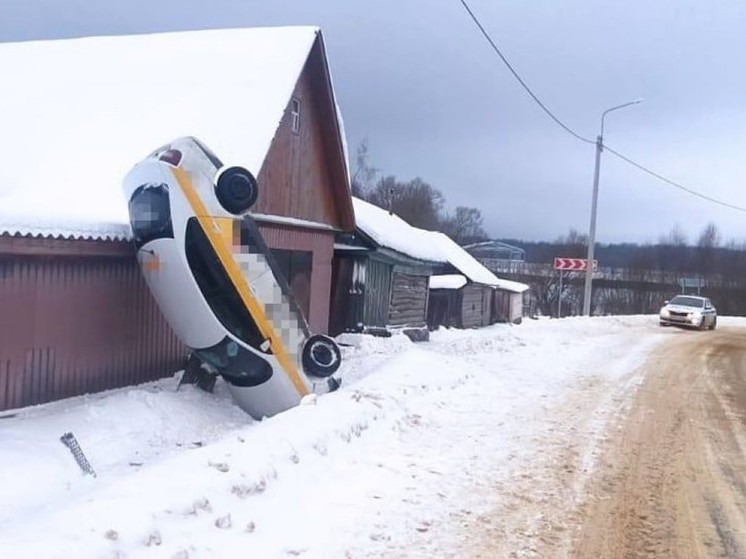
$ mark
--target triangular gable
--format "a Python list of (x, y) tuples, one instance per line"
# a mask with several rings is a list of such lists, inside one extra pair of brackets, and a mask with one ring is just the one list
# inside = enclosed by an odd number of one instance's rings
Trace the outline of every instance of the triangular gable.
[(0, 105), (0, 120), (3, 124), (0, 147), (4, 163), (0, 168), (0, 221), (3, 213), (79, 220), (83, 222), (127, 223), (127, 214), (119, 184), (130, 167), (161, 144), (179, 136), (188, 135), (199, 137), (228, 164), (240, 164), (258, 174), (290, 97), (320, 32), (313, 26), (202, 31), (20, 43), (0, 44), (0, 73), (3, 77), (3, 101)]

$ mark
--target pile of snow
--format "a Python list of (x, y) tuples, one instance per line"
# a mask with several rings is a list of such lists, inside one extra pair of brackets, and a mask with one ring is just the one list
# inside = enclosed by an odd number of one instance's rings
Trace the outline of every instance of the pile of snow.
[[(499, 324), (476, 331), (437, 330), (429, 343), (413, 345), (403, 334), (387, 338), (343, 336), (343, 388), (267, 420), (254, 422), (231, 403), (221, 383), (213, 396), (187, 386), (175, 392), (175, 379), (25, 409), (0, 417), (1, 464), (0, 548), (7, 557), (177, 556), (182, 557), (301, 557), (465, 556), (478, 543), (472, 532), (486, 519), (507, 539), (536, 532), (537, 512), (569, 505), (582, 494), (582, 481), (590, 475), (605, 426), (619, 412), (641, 378), (637, 370), (651, 348), (676, 331), (658, 329), (656, 316), (528, 321), (519, 328)], [(83, 476), (58, 438), (65, 430), (75, 433), (98, 476)], [(557, 464), (572, 449), (585, 465), (577, 486), (567, 487), (557, 477)], [(510, 523), (525, 522), (519, 531)]]

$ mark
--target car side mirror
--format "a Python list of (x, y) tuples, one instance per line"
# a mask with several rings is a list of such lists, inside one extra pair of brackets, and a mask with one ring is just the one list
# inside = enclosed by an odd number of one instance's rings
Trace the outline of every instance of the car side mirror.
[(665, 300), (663, 303), (663, 305), (667, 305), (669, 302), (669, 300)]

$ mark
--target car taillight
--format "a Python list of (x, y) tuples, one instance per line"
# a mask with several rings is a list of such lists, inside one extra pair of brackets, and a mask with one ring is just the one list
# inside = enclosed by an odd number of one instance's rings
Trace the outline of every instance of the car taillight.
[(182, 158), (182, 153), (178, 150), (173, 149), (169, 149), (160, 154), (159, 160), (163, 161), (175, 167), (178, 166)]

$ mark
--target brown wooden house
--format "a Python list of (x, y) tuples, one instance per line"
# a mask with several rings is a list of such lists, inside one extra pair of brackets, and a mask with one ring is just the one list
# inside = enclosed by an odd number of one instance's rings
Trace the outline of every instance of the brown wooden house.
[[(0, 410), (171, 375), (180, 368), (186, 352), (165, 323), (140, 276), (128, 239), (127, 211), (119, 187), (126, 170), (161, 144), (184, 134), (200, 138), (227, 164), (242, 164), (257, 175), (261, 192), (253, 212), (267, 243), (273, 251), (312, 328), (316, 332), (328, 332), (333, 256), (335, 233), (354, 230), (343, 130), (333, 92), (322, 34), (316, 27), (239, 29), (53, 41), (47, 43), (0, 45), (0, 71), (20, 93), (0, 107), (6, 133), (0, 142), (4, 157), (15, 162), (2, 177), (10, 185), (0, 184), (0, 356)], [(56, 68), (65, 68), (66, 80), (56, 80)], [(31, 67), (36, 71), (19, 74), (17, 69)], [(111, 60), (128, 60), (126, 65), (111, 64)], [(51, 149), (39, 149), (39, 137)]]

